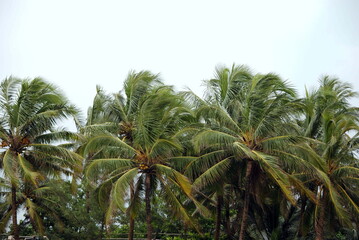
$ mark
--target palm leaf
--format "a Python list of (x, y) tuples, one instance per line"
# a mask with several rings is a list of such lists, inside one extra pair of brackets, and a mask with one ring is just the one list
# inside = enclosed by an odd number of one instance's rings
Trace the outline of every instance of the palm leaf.
[(19, 184), (19, 180), (17, 174), (17, 167), (16, 158), (13, 153), (10, 149), (6, 150), (6, 151), (2, 160), (5, 177), (6, 176), (11, 179), (11, 184), (16, 186)]
[(118, 207), (119, 208), (124, 211), (125, 207), (123, 206), (125, 205), (124, 196), (127, 196), (130, 185), (130, 184), (135, 178), (138, 174), (138, 168), (134, 168), (129, 170), (120, 177), (118, 179), (114, 184), (112, 195)]
[(129, 154), (135, 154), (136, 150), (132, 147), (123, 141), (122, 141), (118, 138), (114, 136), (108, 135), (102, 135), (104, 136), (99, 136), (92, 138), (89, 142), (86, 147), (85, 152), (86, 155), (92, 152), (96, 152), (104, 148), (105, 147), (110, 146), (115, 147), (119, 149), (119, 151), (123, 151)]
[(212, 186), (217, 184), (221, 184), (224, 179), (225, 181), (224, 176), (226, 176), (230, 170), (231, 165), (231, 161), (230, 158), (226, 158), (211, 167), (202, 174), (194, 181), (193, 186), (196, 188), (201, 189), (204, 187)]
[(37, 185), (38, 180), (44, 179), (43, 178), (40, 173), (33, 171), (32, 166), (24, 157), (19, 154), (17, 156), (19, 165), (24, 175), (26, 181), (31, 182), (34, 186), (38, 186)]
[(133, 166), (133, 164), (132, 160), (128, 159), (96, 159), (89, 164), (86, 170), (86, 175), (89, 180), (94, 178), (99, 175), (99, 173), (103, 172), (107, 173), (115, 171), (124, 167), (128, 167)]

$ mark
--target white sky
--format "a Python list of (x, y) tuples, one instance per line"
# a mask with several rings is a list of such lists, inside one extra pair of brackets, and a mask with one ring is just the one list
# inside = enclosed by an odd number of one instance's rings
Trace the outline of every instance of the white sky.
[(335, 75), (345, 81), (352, 83), (355, 90), (359, 92), (359, 0), (331, 0), (326, 1), (318, 0), (244, 1), (234, 0), (210, 1), (188, 0), (174, 1), (167, 0), (121, 1), (102, 1), (0, 0), (0, 80), (10, 75), (23, 78), (40, 76), (54, 83), (63, 89), (69, 99), (85, 112), (94, 97), (96, 84), (102, 85), (107, 92), (114, 92), (121, 89), (123, 81), (129, 70), (149, 70), (155, 73), (160, 73), (165, 82), (176, 86), (179, 91), (186, 85), (202, 96), (201, 81), (212, 77), (216, 64), (245, 64), (259, 72), (275, 72), (287, 79), (302, 92), (305, 85), (313, 87), (321, 74)]

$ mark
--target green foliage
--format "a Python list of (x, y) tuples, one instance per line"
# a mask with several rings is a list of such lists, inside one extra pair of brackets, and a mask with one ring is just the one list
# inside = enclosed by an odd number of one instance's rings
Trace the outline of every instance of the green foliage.
[[(7, 204), (12, 206), (4, 210), (0, 224), (0, 230), (4, 230), (11, 214), (13, 219), (16, 220), (16, 214), (19, 207), (24, 206), (36, 232), (43, 233), (44, 228), (38, 212), (43, 206), (36, 203), (41, 197), (43, 185), (47, 178), (60, 177), (61, 174), (74, 175), (81, 171), (81, 156), (61, 146), (51, 145), (55, 142), (61, 141), (76, 140), (76, 134), (63, 130), (56, 129), (56, 123), (69, 117), (77, 115), (77, 111), (56, 87), (39, 78), (31, 80), (23, 80), (11, 77), (4, 80), (0, 83), (0, 137), (1, 145), (0, 164), (4, 178), (2, 186)], [(13, 226), (13, 233), (18, 239), (18, 227), (15, 220)]]
[(47, 211), (40, 212), (40, 216), (43, 218), (47, 236), (51, 239), (80, 239), (93, 240), (98, 239), (105, 234), (104, 223), (104, 211), (100, 208), (96, 198), (91, 194), (90, 198), (86, 198), (86, 190), (80, 185), (76, 194), (71, 194), (71, 183), (67, 182), (63, 182), (61, 183), (57, 183), (53, 194), (48, 196), (49, 200), (53, 202), (52, 211), (56, 213), (56, 215), (49, 215)]
[[(77, 111), (57, 88), (41, 79), (25, 80), (10, 77), (0, 82), (0, 230), (17, 227), (9, 224), (20, 208), (26, 213), (18, 225), (20, 235), (46, 234), (50, 239), (100, 239), (106, 237), (127, 237), (132, 227), (136, 237), (149, 237), (151, 231), (154, 238), (178, 240), (185, 239), (299, 239), (358, 239), (359, 213), (359, 109), (349, 104), (350, 98), (358, 96), (348, 84), (327, 76), (322, 77), (318, 89), (307, 91), (305, 97), (298, 99), (295, 89), (274, 73), (255, 74), (246, 66), (217, 66), (214, 78), (204, 81), (207, 88), (203, 99), (189, 91), (178, 93), (163, 83), (159, 76), (148, 71), (130, 72), (124, 82), (123, 90), (108, 95), (99, 85), (85, 120), (78, 115)], [(57, 127), (61, 120), (73, 117), (79, 132), (73, 133)]]

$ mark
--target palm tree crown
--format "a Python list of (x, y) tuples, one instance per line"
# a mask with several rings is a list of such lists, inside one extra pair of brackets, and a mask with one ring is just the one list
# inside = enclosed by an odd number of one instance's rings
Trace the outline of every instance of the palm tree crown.
[[(164, 200), (168, 202), (176, 214), (187, 222), (191, 222), (191, 218), (186, 212), (176, 193), (181, 191), (195, 202), (192, 197), (190, 181), (173, 167), (170, 161), (175, 161), (177, 157), (181, 157), (182, 147), (175, 135), (189, 114), (181, 104), (183, 100), (173, 92), (172, 88), (158, 83), (157, 76), (142, 73), (129, 76), (125, 83), (126, 99), (116, 95), (113, 107), (113, 113), (119, 122), (119, 131), (115, 133), (94, 137), (87, 146), (87, 152), (98, 152), (100, 148), (108, 158), (94, 159), (87, 169), (87, 175), (89, 179), (96, 179), (103, 178), (98, 191), (104, 193), (110, 190), (110, 201), (109, 214), (117, 207), (125, 211), (126, 201), (129, 200), (127, 205), (130, 216), (135, 217), (141, 203), (141, 199), (143, 195), (146, 206), (147, 238), (151, 239), (152, 232), (151, 219), (151, 197), (160, 185)], [(155, 81), (148, 81), (151, 76)], [(137, 86), (139, 81), (143, 85)], [(154, 82), (156, 85), (148, 85)]]
[(12, 191), (12, 204), (14, 233), (18, 238), (16, 213), (18, 201), (16, 196), (17, 190), (24, 184), (30, 184), (36, 187), (48, 176), (60, 176), (61, 173), (67, 174), (71, 174), (75, 171), (80, 171), (81, 157), (66, 149), (58, 146), (50, 145), (50, 142), (68, 140), (72, 139), (75, 135), (67, 131), (61, 130), (59, 131), (54, 128), (57, 122), (77, 113), (76, 109), (70, 105), (64, 96), (52, 85), (39, 78), (31, 80), (22, 80), (10, 77), (1, 82), (0, 87), (0, 132), (1, 146), (3, 150), (0, 159), (5, 178), (10, 183)]
[(281, 149), (292, 140), (289, 134), (294, 100), (296, 96), (295, 91), (275, 74), (257, 74), (253, 75), (249, 69), (243, 66), (233, 66), (232, 68), (220, 67), (216, 69), (216, 78), (206, 81), (208, 87), (206, 99), (198, 104), (198, 111), (208, 126), (196, 136), (194, 140), (196, 146), (204, 155), (189, 165), (188, 172), (202, 172), (203, 174), (196, 179), (194, 183), (198, 188), (220, 182), (223, 176), (229, 176), (238, 173), (238, 163), (245, 172), (241, 174), (243, 178), (244, 198), (244, 206), (241, 225), (240, 239), (243, 239), (247, 220), (249, 199), (259, 175), (263, 174), (274, 182), (280, 188), (287, 199), (294, 203), (295, 201), (287, 175), (280, 166), (278, 157), (275, 153), (276, 149)]

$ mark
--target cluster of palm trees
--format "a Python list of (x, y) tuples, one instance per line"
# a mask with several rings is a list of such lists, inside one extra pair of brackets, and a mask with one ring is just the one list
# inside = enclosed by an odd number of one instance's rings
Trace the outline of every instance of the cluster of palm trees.
[[(75, 186), (78, 181), (82, 181), (88, 193), (96, 193), (100, 204), (106, 210), (105, 223), (110, 224), (114, 216), (125, 213), (129, 218), (129, 239), (133, 239), (137, 215), (143, 206), (146, 214), (147, 239), (152, 239), (152, 210), (154, 197), (162, 199), (173, 213), (173, 217), (181, 220), (184, 227), (202, 231), (198, 218), (213, 218), (215, 222), (214, 239), (226, 238), (251, 239), (323, 239), (342, 227), (355, 232), (359, 227), (359, 171), (358, 150), (359, 110), (349, 104), (349, 100), (356, 95), (348, 85), (336, 79), (325, 76), (320, 81), (320, 86), (312, 92), (307, 91), (305, 97), (299, 99), (294, 88), (275, 74), (254, 74), (247, 66), (217, 67), (214, 78), (206, 81), (206, 95), (202, 98), (190, 91), (175, 92), (173, 87), (165, 85), (158, 76), (146, 71), (128, 73), (122, 90), (115, 94), (106, 94), (99, 86), (92, 105), (88, 111), (86, 121), (81, 120), (77, 111), (55, 87), (41, 79), (23, 80), (12, 78), (5, 79), (0, 85), (0, 111), (1, 167), (3, 175), (1, 179), (0, 227), (4, 229), (12, 218), (12, 232), (18, 240), (17, 211), (21, 205), (28, 213), (35, 229), (42, 234), (45, 230), (37, 210), (41, 209), (51, 215), (51, 202), (47, 201), (46, 195), (51, 191), (49, 180), (71, 178)], [(78, 129), (76, 133), (56, 128), (58, 121), (66, 118), (74, 118)]]

